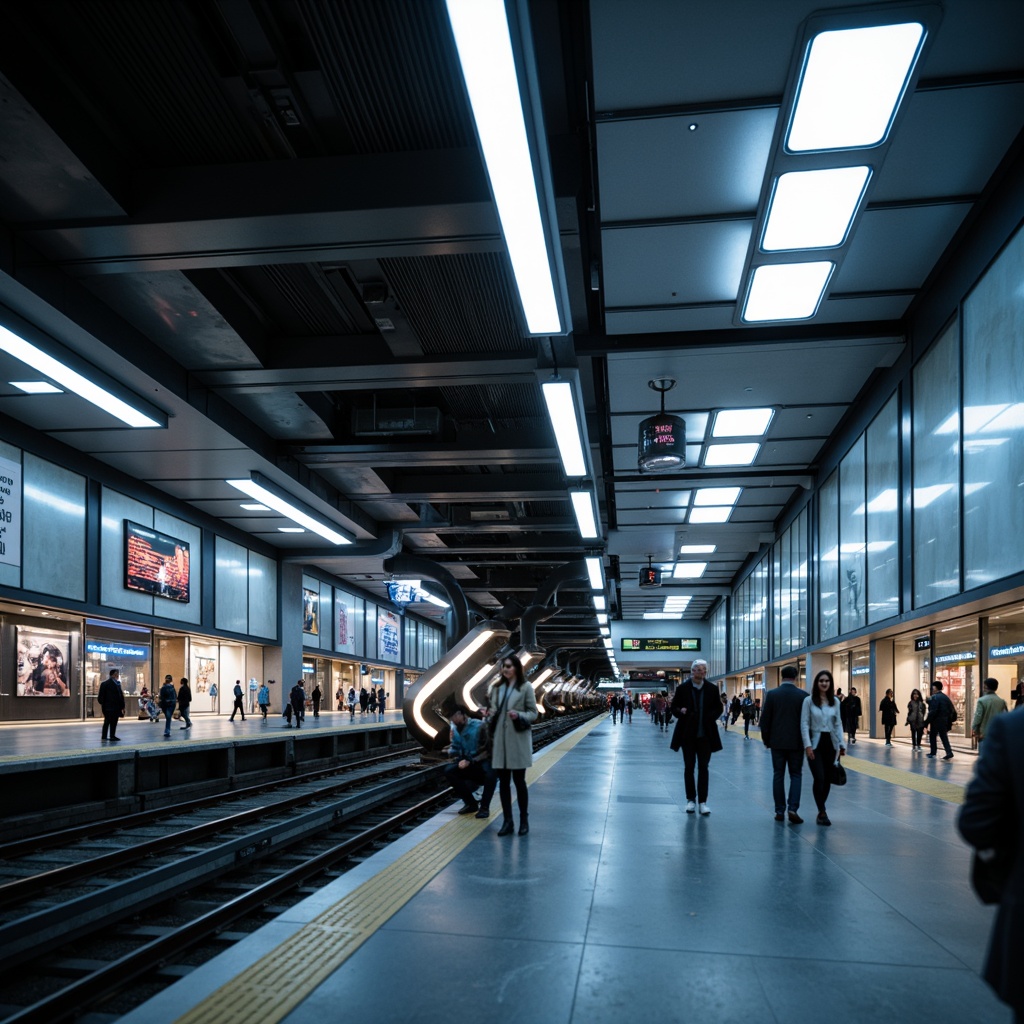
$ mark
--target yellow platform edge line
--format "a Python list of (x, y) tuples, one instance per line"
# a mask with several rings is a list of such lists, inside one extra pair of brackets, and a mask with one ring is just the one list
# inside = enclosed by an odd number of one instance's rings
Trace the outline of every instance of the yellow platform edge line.
[[(275, 1024), (283, 1019), (446, 866), (489, 825), (490, 820), (458, 817), (444, 824), (430, 836), (345, 896), (177, 1019), (178, 1024)], [(597, 715), (546, 750), (527, 771), (527, 783), (534, 783), (605, 719)]]

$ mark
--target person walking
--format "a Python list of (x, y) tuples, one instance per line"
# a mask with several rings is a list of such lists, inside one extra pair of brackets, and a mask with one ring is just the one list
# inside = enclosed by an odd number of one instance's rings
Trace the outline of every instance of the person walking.
[(520, 816), (519, 836), (529, 833), (528, 802), (528, 789), (525, 778), (526, 770), (532, 763), (532, 723), (536, 720), (538, 713), (533, 687), (526, 683), (523, 666), (518, 657), (510, 655), (502, 658), (499, 666), (500, 678), (488, 688), (486, 705), (488, 712), (487, 724), (491, 734), (491, 764), (498, 777), (500, 801), (503, 813), (503, 823), (498, 833), (499, 837), (511, 835), (514, 830), (511, 801), (511, 784), (515, 784)]
[(847, 698), (841, 703), (842, 717), (845, 722), (845, 730), (850, 745), (857, 743), (856, 735), (862, 713), (862, 702), (855, 687), (851, 687)]
[(383, 718), (386, 708), (387, 693), (382, 685), (378, 690), (378, 713), (380, 718)]
[(366, 687), (362, 687), (359, 696), (360, 715), (365, 715), (367, 712), (369, 701), (369, 693)]
[(972, 735), (980, 746), (988, 732), (991, 722), (998, 715), (1008, 711), (1006, 703), (996, 692), (998, 688), (998, 680), (990, 677), (983, 680), (983, 694), (976, 703), (975, 712), (972, 723)]
[(172, 676), (169, 674), (164, 677), (164, 682), (160, 689), (158, 702), (165, 719), (164, 737), (170, 737), (170, 725), (176, 705), (177, 698)]
[(311, 695), (313, 711), (313, 716), (315, 719), (320, 717), (320, 706), (323, 694), (318, 682), (314, 688)]
[(745, 691), (743, 699), (741, 702), (741, 712), (744, 723), (744, 740), (749, 740), (749, 728), (754, 716), (754, 704), (750, 696), (749, 691)]
[(178, 710), (182, 719), (185, 724), (181, 726), (181, 729), (191, 729), (192, 723), (189, 714), (190, 705), (192, 701), (192, 694), (187, 677), (181, 677), (179, 684), (177, 696)]
[(983, 976), (1001, 1000), (1013, 1009), (1017, 1024), (1024, 1022), (1024, 974), (1018, 969), (1024, 952), (1024, 789), (1019, 785), (1024, 773), (1024, 714), (998, 714), (992, 719), (979, 753), (974, 776), (968, 786), (958, 820), (958, 828), (964, 839), (979, 852), (974, 855), (1004, 879), (999, 896), (999, 908), (992, 928)]
[[(684, 782), (686, 798), (686, 814), (694, 813), (698, 808), (701, 815), (708, 816), (709, 764), (712, 753), (722, 749), (723, 745), (716, 723), (720, 705), (717, 688), (705, 684), (708, 663), (701, 658), (693, 662), (690, 676), (676, 688), (669, 713), (678, 720), (669, 745), (673, 751), (682, 751), (684, 759)], [(695, 765), (697, 770), (696, 784), (694, 778)]]
[(731, 721), (733, 725), (735, 725), (741, 712), (741, 703), (738, 695), (734, 695), (730, 704)]
[[(801, 716), (803, 705), (809, 695), (794, 683), (799, 674), (797, 666), (787, 665), (782, 668), (780, 687), (766, 693), (761, 713), (760, 725), (762, 742), (771, 752), (773, 771), (772, 789), (775, 809), (775, 821), (783, 822), (788, 810), (788, 820), (793, 824), (802, 824), (803, 820), (798, 813), (802, 789), (802, 774), (804, 755), (801, 728)], [(785, 788), (785, 775), (788, 770), (790, 779), (788, 803)]]
[(260, 687), (257, 694), (257, 703), (261, 713), (263, 721), (266, 723), (270, 701), (270, 694), (269, 687), (265, 681)]
[(110, 670), (108, 678), (100, 685), (97, 695), (97, 700), (103, 713), (103, 720), (101, 741), (119, 742), (120, 738), (116, 736), (116, 730), (120, 719), (124, 716), (126, 704), (123, 690), (121, 685), (119, 670), (115, 668)]
[(831, 767), (846, 751), (843, 741), (843, 728), (840, 716), (840, 704), (835, 692), (833, 675), (827, 669), (816, 673), (809, 699), (804, 702), (801, 708), (801, 736), (813, 780), (812, 790), (818, 813), (816, 820), (819, 826), (830, 826), (831, 822), (828, 816), (826, 806), (831, 787)]
[(246, 719), (243, 703), (244, 693), (241, 685), (240, 680), (236, 680), (233, 690), (234, 703), (231, 715), (229, 720), (234, 722), (236, 713), (241, 713), (242, 721)]
[(922, 750), (923, 726), (926, 715), (927, 707), (920, 690), (915, 688), (911, 693), (907, 708), (907, 714), (906, 725), (911, 729), (912, 749)]
[(296, 728), (300, 728), (304, 713), (306, 697), (302, 679), (299, 679), (292, 688), (289, 695), (289, 701), (295, 721)]
[(357, 696), (353, 685), (348, 691), (347, 698), (348, 707), (350, 714), (350, 721), (354, 720), (355, 714), (355, 709), (357, 701)]
[(935, 758), (937, 751), (937, 744), (940, 739), (946, 753), (943, 760), (949, 760), (954, 757), (947, 734), (956, 720), (956, 711), (951, 701), (943, 692), (943, 683), (937, 679), (931, 686), (931, 695), (927, 701), (928, 712), (922, 727), (929, 728), (930, 752), (925, 756)]
[(898, 708), (894, 698), (893, 690), (887, 689), (884, 697), (879, 706), (879, 710), (885, 733), (885, 745), (892, 745), (892, 738), (893, 730), (897, 723)]
[(721, 691), (721, 697), (722, 713), (720, 717), (720, 720), (725, 730), (728, 729), (730, 715), (729, 700), (725, 691)]

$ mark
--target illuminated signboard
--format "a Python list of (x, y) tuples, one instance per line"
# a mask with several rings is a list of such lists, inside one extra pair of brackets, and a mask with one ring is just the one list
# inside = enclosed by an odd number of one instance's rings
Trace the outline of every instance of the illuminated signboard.
[(1024, 644), (1019, 643), (1006, 646), (992, 647), (989, 650), (989, 658), (995, 659), (1009, 657), (1015, 657), (1024, 655)]
[(972, 661), (977, 658), (977, 652), (971, 651), (963, 651), (938, 656), (934, 659), (936, 665), (957, 663), (961, 662)]
[(132, 645), (106, 641), (86, 640), (85, 649), (87, 654), (103, 658), (136, 661), (149, 661), (151, 649), (149, 645)]
[(622, 638), (621, 643), (621, 651), (626, 652), (666, 652), (701, 651), (701, 638)]

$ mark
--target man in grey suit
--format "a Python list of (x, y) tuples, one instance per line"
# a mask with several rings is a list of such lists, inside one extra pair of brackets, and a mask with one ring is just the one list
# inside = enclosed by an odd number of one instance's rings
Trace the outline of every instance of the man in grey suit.
[(795, 684), (798, 674), (797, 666), (784, 666), (780, 673), (782, 681), (779, 687), (766, 693), (761, 714), (760, 726), (762, 741), (771, 751), (773, 767), (773, 795), (775, 807), (775, 820), (781, 822), (785, 820), (787, 805), (785, 789), (785, 772), (788, 767), (790, 779), (788, 806), (788, 820), (793, 824), (801, 824), (803, 820), (798, 813), (801, 794), (804, 753), (800, 727), (802, 703), (810, 695)]

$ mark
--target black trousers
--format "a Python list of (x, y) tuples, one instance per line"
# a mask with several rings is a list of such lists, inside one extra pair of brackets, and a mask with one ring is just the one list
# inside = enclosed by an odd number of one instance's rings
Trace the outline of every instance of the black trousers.
[(116, 712), (110, 713), (104, 712), (102, 731), (102, 739), (108, 739), (108, 729), (110, 739), (115, 738), (117, 726), (120, 719), (120, 712)]
[(519, 806), (521, 823), (526, 819), (528, 812), (528, 789), (525, 779), (526, 769), (516, 769), (500, 768), (495, 770), (499, 784), (499, 797), (505, 821), (512, 821), (511, 785), (514, 781)]
[[(685, 744), (682, 748), (684, 759), (684, 782), (687, 801), (707, 802), (709, 783), (709, 763), (712, 751), (710, 741), (707, 737), (699, 737), (692, 744)], [(697, 772), (695, 785), (694, 778), (694, 769), (696, 765)]]
[(952, 751), (948, 736), (948, 729), (937, 726), (933, 724), (929, 728), (930, 740), (930, 753), (934, 756), (937, 752), (937, 743), (940, 739), (947, 756), (952, 756)]
[(829, 770), (836, 760), (836, 752), (830, 735), (825, 734), (820, 737), (819, 743), (814, 752), (815, 756), (813, 760), (808, 761), (813, 780), (812, 791), (816, 806), (819, 813), (825, 813), (827, 800), (830, 793), (831, 786)]
[(892, 737), (893, 732), (895, 725), (886, 724), (884, 726), (885, 734), (885, 738), (886, 742), (890, 742)]
[(446, 780), (458, 796), (467, 804), (475, 803), (474, 791), (482, 784), (484, 788), (481, 803), (484, 808), (488, 807), (497, 783), (497, 776), (491, 768), (489, 762), (471, 762), (467, 768), (459, 769), (458, 762), (452, 761), (444, 770)]
[(914, 726), (910, 726), (912, 739), (912, 746), (922, 747), (923, 729), (921, 726)]

